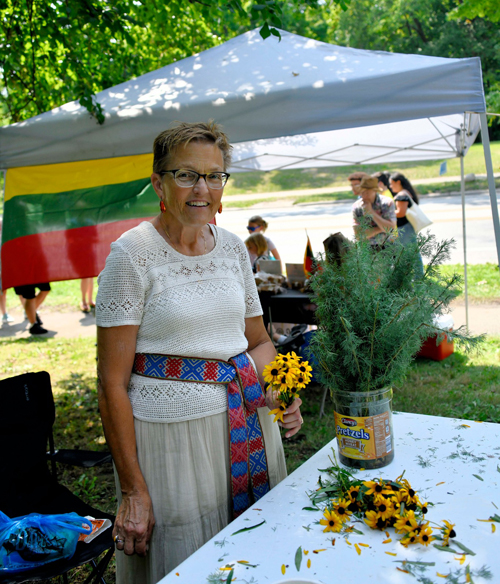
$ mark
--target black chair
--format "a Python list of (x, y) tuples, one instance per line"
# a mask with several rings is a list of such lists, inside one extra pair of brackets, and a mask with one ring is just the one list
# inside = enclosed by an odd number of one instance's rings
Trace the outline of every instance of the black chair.
[[(45, 372), (25, 374), (0, 381), (0, 441), (2, 445), (0, 460), (0, 509), (11, 518), (35, 512), (43, 514), (57, 514), (75, 512), (79, 515), (114, 520), (113, 516), (92, 507), (73, 494), (65, 487), (58, 483), (55, 466), (56, 461), (74, 464), (86, 467), (111, 460), (109, 453), (99, 453), (83, 451), (54, 451), (52, 428), (55, 420), (55, 409), (49, 374)], [(89, 563), (93, 571), (85, 581), (105, 584), (103, 574), (113, 554), (112, 528), (108, 528), (89, 543), (80, 542), (72, 559), (56, 561), (39, 568), (30, 570), (17, 575), (0, 574), (0, 582), (7, 584), (43, 580), (61, 576), (64, 583), (68, 583), (68, 573), (72, 568)], [(47, 461), (52, 462), (50, 471)], [(48, 443), (51, 451), (46, 452)]]

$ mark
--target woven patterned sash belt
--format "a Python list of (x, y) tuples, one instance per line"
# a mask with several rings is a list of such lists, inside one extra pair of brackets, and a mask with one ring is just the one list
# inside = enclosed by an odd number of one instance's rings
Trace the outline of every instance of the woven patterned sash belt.
[(225, 384), (227, 388), (233, 512), (235, 518), (270, 490), (265, 449), (261, 426), (258, 417), (257, 408), (267, 405), (255, 370), (246, 353), (242, 353), (226, 361), (211, 359), (192, 358), (168, 355), (136, 353), (135, 357), (133, 373), (149, 378), (190, 382)]

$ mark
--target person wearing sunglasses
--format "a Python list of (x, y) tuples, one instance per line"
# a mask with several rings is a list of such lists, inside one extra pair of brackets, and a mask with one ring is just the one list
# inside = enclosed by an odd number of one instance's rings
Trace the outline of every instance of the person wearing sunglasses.
[[(113, 534), (116, 547), (117, 584), (155, 584), (287, 475), (278, 423), (274, 425), (267, 406), (276, 407), (272, 392), (264, 392), (263, 368), (277, 355), (265, 328), (255, 281), (245, 244), (235, 235), (211, 223), (220, 207), (231, 158), (231, 145), (217, 123), (179, 123), (159, 135), (154, 142), (152, 186), (160, 201), (160, 214), (130, 230), (113, 243), (99, 282), (97, 299), (99, 403), (106, 439), (115, 461), (118, 508)], [(295, 434), (302, 425), (298, 398), (283, 418), (287, 438)], [(248, 443), (247, 423), (252, 429), (252, 449)]]
[[(268, 224), (261, 216), (256, 215), (250, 218), (248, 222), (247, 229), (250, 235), (254, 233), (263, 233), (267, 230)], [(274, 243), (266, 236), (264, 236), (267, 242), (268, 253), (272, 255), (276, 260), (281, 260), (280, 255)]]

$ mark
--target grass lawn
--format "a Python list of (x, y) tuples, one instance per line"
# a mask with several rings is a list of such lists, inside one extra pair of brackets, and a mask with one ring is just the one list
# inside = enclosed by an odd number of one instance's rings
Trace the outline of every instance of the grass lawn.
[[(0, 364), (0, 378), (7, 378), (24, 372), (46, 370), (50, 373), (56, 402), (56, 419), (54, 430), (56, 448), (76, 448), (101, 450), (106, 448), (98, 411), (95, 370), (95, 341), (91, 338), (70, 339), (40, 338), (12, 340), (0, 340), (0, 348), (3, 358)], [(489, 337), (485, 343), (482, 355), (467, 356), (457, 351), (442, 363), (421, 359), (414, 363), (405, 382), (394, 388), (394, 410), (500, 423), (500, 337)], [(304, 402), (302, 411), (305, 423), (301, 432), (295, 437), (285, 442), (288, 469), (290, 473), (335, 436), (331, 399), (327, 396), (325, 414), (320, 420), (318, 416), (323, 390), (318, 384), (303, 391)], [(86, 501), (108, 512), (115, 512), (114, 482), (111, 465), (89, 470), (60, 468), (60, 480)], [(86, 575), (86, 570), (82, 569), (73, 581), (82, 583)], [(114, 564), (111, 564), (106, 578), (114, 582)]]

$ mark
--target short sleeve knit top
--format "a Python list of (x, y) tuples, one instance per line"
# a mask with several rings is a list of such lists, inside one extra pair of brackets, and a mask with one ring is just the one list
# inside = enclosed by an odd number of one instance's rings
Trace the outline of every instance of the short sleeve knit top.
[[(99, 327), (139, 325), (135, 352), (168, 354), (191, 357), (227, 359), (246, 350), (248, 345), (245, 335), (245, 318), (262, 315), (262, 311), (246, 247), (237, 236), (219, 227), (211, 226), (216, 242), (214, 249), (202, 256), (186, 256), (179, 253), (164, 240), (151, 223), (143, 221), (140, 225), (123, 234), (111, 247), (111, 252), (98, 279), (99, 286), (96, 302), (96, 320)], [(155, 380), (131, 374), (128, 390), (134, 415), (138, 419), (156, 422), (174, 422), (197, 418), (222, 412), (227, 409), (226, 387), (221, 385)]]

